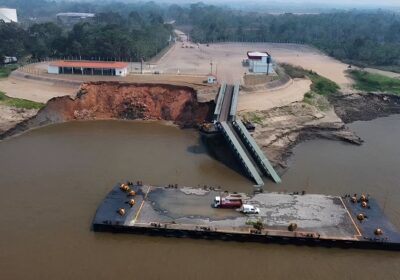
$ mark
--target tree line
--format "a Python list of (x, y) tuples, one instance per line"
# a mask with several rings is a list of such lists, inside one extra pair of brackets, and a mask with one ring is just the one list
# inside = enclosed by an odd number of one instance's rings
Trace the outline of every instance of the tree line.
[[(154, 55), (168, 44), (168, 40), (172, 32), (172, 26), (163, 23), (170, 20), (175, 20), (177, 26), (189, 26), (192, 41), (204, 43), (227, 41), (252, 42), (300, 42), (314, 46), (331, 56), (346, 62), (363, 66), (392, 66), (400, 71), (400, 14), (381, 10), (373, 11), (340, 11), (317, 14), (289, 14), (273, 15), (258, 11), (242, 11), (223, 6), (208, 5), (199, 3), (185, 5), (169, 4), (157, 4), (153, 2), (120, 3), (107, 1), (91, 2), (71, 2), (39, 0), (0, 0), (0, 5), (13, 5), (19, 9), (19, 14), (23, 21), (23, 25), (7, 24), (0, 24), (0, 54), (7, 55), (14, 53), (18, 55), (30, 54), (35, 58), (69, 56), (90, 58), (95, 57), (139, 60), (141, 57), (148, 58)], [(96, 21), (89, 23), (80, 23), (71, 28), (60, 26), (53, 22), (37, 23), (32, 24), (31, 18), (43, 20), (53, 17), (59, 12), (92, 12), (97, 14)]]
[(147, 59), (155, 55), (169, 44), (172, 32), (172, 26), (164, 23), (163, 17), (159, 14), (153, 13), (143, 13), (132, 11), (127, 15), (122, 15), (116, 12), (99, 12), (93, 21), (77, 23), (71, 28), (53, 21), (31, 24), (27, 26), (17, 23), (5, 23), (0, 20), (0, 57), (8, 56), (29, 57), (35, 59), (72, 57), (83, 59), (90, 59), (138, 61), (142, 59)]
[(400, 66), (400, 14), (383, 11), (354, 11), (299, 15), (293, 14), (287, 14), (275, 15), (252, 12), (245, 13), (225, 8), (214, 7), (210, 8), (202, 4), (193, 4), (187, 13), (194, 15), (189, 21), (193, 26), (191, 33), (191, 39), (200, 42), (235, 41), (266, 42), (301, 42), (315, 46), (329, 55), (341, 60), (362, 65), (389, 66)]

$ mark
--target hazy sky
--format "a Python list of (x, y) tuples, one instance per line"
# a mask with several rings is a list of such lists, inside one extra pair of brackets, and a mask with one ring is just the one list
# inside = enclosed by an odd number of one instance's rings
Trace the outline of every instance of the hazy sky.
[[(256, 4), (254, 3), (266, 5), (271, 4), (277, 7), (277, 4), (288, 5), (297, 5), (301, 4), (310, 5), (320, 5), (332, 7), (338, 6), (359, 7), (365, 6), (372, 7), (382, 7), (393, 6), (400, 7), (400, 0), (245, 0), (247, 1), (239, 0), (105, 0), (105, 1), (128, 2), (145, 2), (149, 1), (169, 3), (194, 3), (199, 2), (217, 4), (240, 4), (244, 5), (247, 3)], [(55, 0), (58, 1), (74, 1), (78, 2), (83, 1), (89, 1), (96, 2), (96, 0)]]
[[(270, 0), (272, 1), (264, 0), (250, 0), (247, 2), (257, 3), (261, 3), (267, 5), (272, 2), (272, 3), (293, 4), (300, 4), (305, 3), (322, 4), (332, 6), (336, 4), (350, 6), (362, 6), (364, 5), (369, 6), (373, 5), (374, 6), (400, 6), (400, 0), (354, 0), (356, 1), (348, 0)], [(228, 3), (233, 2), (240, 2), (235, 0), (203, 0), (204, 3), (211, 2), (224, 2)], [(196, 2), (195, 0), (192, 2)]]

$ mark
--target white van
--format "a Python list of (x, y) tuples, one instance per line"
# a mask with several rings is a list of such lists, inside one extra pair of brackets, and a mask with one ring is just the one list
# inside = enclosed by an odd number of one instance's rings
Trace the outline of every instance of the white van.
[(242, 213), (247, 214), (258, 214), (260, 213), (260, 209), (259, 208), (249, 204), (243, 204), (241, 209), (240, 210)]

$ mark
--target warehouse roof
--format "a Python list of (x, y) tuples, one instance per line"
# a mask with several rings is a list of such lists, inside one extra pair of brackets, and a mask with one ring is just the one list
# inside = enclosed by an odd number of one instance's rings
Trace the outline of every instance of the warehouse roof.
[(55, 61), (50, 63), (50, 66), (63, 67), (85, 68), (104, 69), (117, 69), (126, 68), (128, 67), (128, 63), (124, 62), (115, 62), (95, 61)]

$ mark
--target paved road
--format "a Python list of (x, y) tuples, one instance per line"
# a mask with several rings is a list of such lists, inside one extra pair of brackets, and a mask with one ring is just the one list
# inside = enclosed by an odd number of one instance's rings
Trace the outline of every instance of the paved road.
[(233, 93), (234, 87), (231, 85), (227, 85), (226, 88), (224, 98), (222, 105), (221, 112), (218, 121), (223, 122), (224, 122), (228, 121), (229, 117), (229, 113), (230, 111)]

